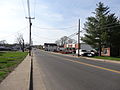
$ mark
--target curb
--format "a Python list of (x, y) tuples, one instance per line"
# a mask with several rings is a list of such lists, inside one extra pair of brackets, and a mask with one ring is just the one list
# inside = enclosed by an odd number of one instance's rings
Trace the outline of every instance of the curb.
[(29, 90), (33, 90), (33, 54), (32, 54), (30, 59), (31, 63), (30, 62), (31, 66), (30, 64), (31, 68), (30, 66), (30, 72), (29, 85)]
[[(72, 55), (67, 55), (59, 53), (51, 52), (47, 52), (50, 53), (60, 55), (66, 56), (70, 57), (81, 58), (89, 60), (97, 61), (106, 62), (113, 63), (120, 64), (120, 61), (115, 61), (104, 59), (99, 59), (86, 57), (81, 56), (83, 57), (80, 56), (80, 57)], [(46, 52), (45, 50), (44, 52)]]

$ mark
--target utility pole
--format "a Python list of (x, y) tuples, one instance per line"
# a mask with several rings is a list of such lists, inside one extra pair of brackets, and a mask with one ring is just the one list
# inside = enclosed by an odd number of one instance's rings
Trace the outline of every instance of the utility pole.
[(79, 18), (78, 27), (78, 58), (80, 55), (80, 20)]
[(24, 53), (24, 39), (22, 39), (23, 43), (22, 44), (22, 50)]
[(36, 18), (31, 18), (30, 13), (30, 5), (29, 0), (27, 0), (28, 12), (28, 17), (25, 18), (28, 19), (29, 19), (29, 56), (31, 56), (31, 48), (32, 50), (31, 45), (31, 28), (32, 24), (31, 19), (35, 19)]

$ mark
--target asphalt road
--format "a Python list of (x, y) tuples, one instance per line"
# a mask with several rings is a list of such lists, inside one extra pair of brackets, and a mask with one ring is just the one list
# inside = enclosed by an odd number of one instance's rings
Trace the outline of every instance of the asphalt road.
[[(33, 50), (34, 55), (35, 59), (38, 64), (39, 68), (42, 72), (44, 75), (41, 76), (46, 90), (120, 90), (120, 64), (111, 63), (98, 61), (87, 60), (87, 59), (71, 57), (60, 55), (47, 52), (38, 50)], [(37, 82), (37, 80), (34, 80), (34, 77), (33, 80), (35, 82)], [(34, 82), (33, 84), (35, 84)]]

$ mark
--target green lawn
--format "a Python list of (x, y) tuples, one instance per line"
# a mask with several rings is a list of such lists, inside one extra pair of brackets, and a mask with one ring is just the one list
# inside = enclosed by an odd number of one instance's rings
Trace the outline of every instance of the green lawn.
[(118, 57), (114, 57), (102, 56), (96, 56), (93, 58), (102, 59), (113, 60), (120, 61), (120, 58)]
[(11, 51), (9, 52), (0, 52), (0, 82), (14, 69), (23, 59), (24, 61), (24, 59), (27, 55), (29, 53), (25, 52), (19, 52)]

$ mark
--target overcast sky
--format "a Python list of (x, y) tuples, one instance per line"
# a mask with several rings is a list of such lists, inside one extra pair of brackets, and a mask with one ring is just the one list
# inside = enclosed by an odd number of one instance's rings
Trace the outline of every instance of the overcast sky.
[[(63, 36), (68, 36), (76, 32), (77, 32), (78, 19), (80, 18), (81, 20), (81, 31), (83, 27), (83, 25), (85, 22), (86, 18), (93, 15), (92, 12), (95, 10), (96, 6), (97, 3), (101, 1), (99, 0), (30, 0), (31, 16), (36, 18), (33, 20), (32, 21), (33, 25), (32, 26), (32, 35), (33, 43), (36, 44), (42, 44), (46, 42), (53, 42)], [(21, 33), (25, 39), (25, 42), (29, 42), (29, 35), (28, 20), (24, 18), (28, 16), (27, 7), (27, 0), (0, 0), (0, 40), (7, 40), (8, 43), (14, 43), (18, 33)], [(116, 13), (116, 16), (120, 17), (120, 0), (101, 0), (104, 4), (110, 7), (111, 13)], [(72, 37), (75, 38), (77, 37)]]

